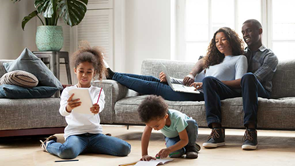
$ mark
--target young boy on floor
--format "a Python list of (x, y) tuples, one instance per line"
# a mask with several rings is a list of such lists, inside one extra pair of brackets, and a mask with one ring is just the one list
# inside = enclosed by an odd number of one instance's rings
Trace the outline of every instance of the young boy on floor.
[[(196, 139), (198, 135), (198, 126), (195, 120), (180, 112), (176, 110), (169, 109), (163, 98), (159, 96), (151, 95), (146, 98), (140, 105), (138, 109), (139, 116), (142, 121), (146, 124), (141, 140), (142, 152), (142, 156), (141, 160), (148, 161), (152, 159), (161, 158), (171, 157), (172, 158), (179, 158), (186, 154), (186, 158), (194, 159), (198, 158), (198, 151), (200, 150), (200, 146), (196, 143)], [(167, 148), (161, 150), (153, 157), (148, 155), (148, 146), (151, 133), (153, 129), (161, 131), (165, 137), (166, 145)]]

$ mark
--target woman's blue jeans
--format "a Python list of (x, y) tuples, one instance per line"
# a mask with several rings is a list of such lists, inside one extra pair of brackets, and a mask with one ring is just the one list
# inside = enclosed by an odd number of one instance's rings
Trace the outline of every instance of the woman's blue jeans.
[(202, 101), (204, 100), (203, 93), (197, 94), (178, 92), (173, 91), (169, 85), (165, 83), (159, 82), (161, 81), (157, 78), (152, 76), (148, 76), (132, 74), (115, 73), (112, 78), (114, 80), (127, 87), (128, 88), (133, 90), (141, 94), (143, 94), (147, 95), (152, 94), (160, 96), (167, 100), (174, 101)]
[(84, 153), (90, 153), (105, 154), (117, 156), (126, 156), (130, 153), (131, 147), (131, 145), (123, 140), (120, 139), (115, 137), (109, 136), (107, 136), (103, 134), (92, 134), (86, 133), (88, 134), (75, 135), (69, 136), (63, 144), (56, 142), (52, 140), (47, 143), (47, 148), (46, 148), (48, 152), (57, 156), (63, 159), (69, 159), (76, 158), (79, 154)]
[[(185, 153), (186, 153), (186, 147), (190, 147), (195, 146), (197, 137), (198, 137), (198, 126), (195, 120), (193, 119), (188, 119), (185, 121), (189, 124), (188, 125), (186, 128), (187, 134), (188, 134), (189, 142), (186, 146), (178, 150), (171, 153), (170, 154), (170, 155), (174, 155), (174, 154), (178, 155), (179, 154), (180, 156)], [(166, 147), (169, 147), (175, 145), (178, 141), (179, 143), (180, 139), (178, 135), (177, 137), (171, 138), (166, 137), (165, 139), (166, 143)]]

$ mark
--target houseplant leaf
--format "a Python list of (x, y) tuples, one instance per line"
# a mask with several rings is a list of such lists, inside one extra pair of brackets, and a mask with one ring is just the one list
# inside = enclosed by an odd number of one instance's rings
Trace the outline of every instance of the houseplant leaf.
[(24, 17), (22, 21), (22, 28), (24, 31), (24, 28), (27, 22), (33, 18), (34, 17), (38, 15), (38, 13), (36, 10), (34, 11), (27, 16)]
[(84, 17), (87, 10), (87, 8), (86, 6), (88, 2), (88, 0), (61, 0), (58, 5), (60, 8), (60, 16), (63, 16), (64, 20), (68, 25), (73, 26), (77, 25), (81, 22)]

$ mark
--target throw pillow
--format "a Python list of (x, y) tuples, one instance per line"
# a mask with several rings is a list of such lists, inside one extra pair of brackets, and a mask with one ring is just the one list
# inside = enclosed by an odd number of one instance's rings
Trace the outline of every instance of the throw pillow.
[(57, 87), (58, 89), (62, 89), (62, 85), (60, 82), (48, 68), (42, 61), (27, 48), (25, 48), (21, 54), (17, 59), (12, 62), (7, 63), (3, 63), (4, 66), (7, 72), (8, 72), (16, 70), (22, 70), (31, 73), (36, 76), (39, 81), (38, 87), (39, 86), (46, 86)]
[(8, 84), (15, 85), (23, 87), (28, 87), (28, 88), (37, 86), (38, 82), (38, 79), (32, 74), (28, 72), (19, 70), (15, 70), (7, 73), (2, 76), (0, 80), (0, 84)]
[(55, 94), (55, 92), (59, 90), (59, 89), (55, 87), (43, 86), (39, 86), (31, 88), (26, 88), (14, 85), (2, 84), (4, 85), (0, 85), (0, 98), (20, 99), (35, 98), (46, 98), (50, 97)]

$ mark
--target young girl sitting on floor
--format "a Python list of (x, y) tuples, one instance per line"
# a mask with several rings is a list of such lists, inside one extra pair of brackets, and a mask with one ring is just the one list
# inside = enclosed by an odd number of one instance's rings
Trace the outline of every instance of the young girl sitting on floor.
[[(127, 156), (130, 152), (131, 147), (130, 144), (118, 138), (102, 134), (102, 128), (100, 124), (100, 117), (98, 113), (103, 110), (105, 102), (105, 95), (103, 91), (100, 92), (101, 88), (97, 87), (91, 85), (91, 82), (95, 75), (98, 75), (100, 81), (106, 69), (104, 65), (102, 52), (96, 47), (91, 48), (88, 43), (84, 43), (84, 46), (74, 53), (75, 58), (74, 71), (77, 77), (78, 83), (75, 85), (64, 89), (61, 95), (60, 109), (59, 110), (60, 114), (65, 117), (67, 124), (68, 124), (64, 132), (65, 141), (63, 144), (56, 142), (57, 138), (53, 136), (48, 137), (44, 142), (40, 140), (41, 141), (43, 150), (55, 155), (63, 159), (71, 159), (76, 157), (82, 153), (88, 153), (107, 154), (117, 156)], [(92, 107), (90, 108), (91, 114), (86, 114), (76, 113), (73, 109), (81, 105), (80, 99), (72, 99), (75, 94), (69, 95), (69, 91), (76, 88), (88, 88), (91, 98), (95, 102), (99, 99), (98, 103), (94, 103)]]

